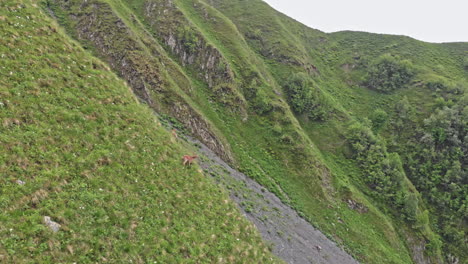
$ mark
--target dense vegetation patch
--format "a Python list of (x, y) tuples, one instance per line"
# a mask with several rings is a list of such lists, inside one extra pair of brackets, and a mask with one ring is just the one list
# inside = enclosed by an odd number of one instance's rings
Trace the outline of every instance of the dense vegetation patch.
[(313, 80), (305, 73), (298, 73), (292, 75), (285, 83), (284, 87), (288, 94), (289, 101), (292, 108), (297, 114), (304, 114), (312, 120), (325, 120), (330, 113), (331, 108), (329, 100), (317, 86)]
[(348, 134), (348, 139), (353, 149), (354, 157), (359, 163), (363, 167), (365, 176), (364, 180), (369, 186), (380, 194), (387, 196), (387, 199), (394, 200), (396, 199), (396, 194), (403, 184), (404, 178), (404, 174), (399, 156), (396, 153), (388, 154), (385, 146), (373, 133), (371, 129), (357, 122), (350, 126)]
[(434, 212), (438, 217), (437, 223), (442, 236), (450, 243), (446, 245), (453, 252), (461, 254), (460, 250), (466, 245), (466, 232), (465, 227), (468, 220), (468, 181), (468, 98), (465, 94), (457, 105), (450, 107), (446, 106), (435, 111), (431, 116), (424, 120), (424, 124), (419, 130), (407, 149), (406, 154), (406, 166), (410, 178), (425, 197), (434, 207)]
[(388, 93), (406, 87), (409, 83), (414, 75), (414, 70), (412, 65), (410, 61), (406, 60), (402, 60), (397, 57), (386, 54), (381, 56), (376, 60), (369, 65), (368, 74), (366, 82), (367, 86), (378, 91)]

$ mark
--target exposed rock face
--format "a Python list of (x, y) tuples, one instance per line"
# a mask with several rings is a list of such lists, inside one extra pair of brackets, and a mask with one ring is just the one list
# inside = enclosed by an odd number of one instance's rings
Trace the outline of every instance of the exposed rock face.
[[(149, 43), (150, 40), (146, 39), (140, 41), (125, 23), (112, 10), (108, 4), (94, 0), (83, 0), (79, 6), (80, 12), (72, 13), (77, 4), (73, 1), (68, 2), (56, 1), (60, 8), (70, 12), (70, 18), (75, 22), (74, 29), (78, 39), (82, 40), (86, 45), (90, 44), (100, 57), (109, 63), (111, 67), (125, 79), (139, 98), (156, 110), (168, 109), (170, 113), (190, 129), (192, 133), (219, 155), (227, 161), (233, 161), (229, 148), (223, 144), (216, 134), (212, 132), (210, 124), (179, 95), (175, 92), (164, 88), (169, 86), (163, 77), (164, 69), (160, 68), (164, 63), (157, 59), (164, 54), (159, 54), (156, 48), (157, 42)], [(232, 72), (227, 69), (222, 70), (221, 77), (214, 77), (219, 71), (214, 70), (218, 65), (221, 55), (211, 46), (206, 45), (199, 48), (200, 59), (194, 54), (185, 53), (183, 61), (188, 64), (195, 63), (195, 59), (204, 61), (206, 79), (209, 85), (219, 84), (223, 78), (229, 81), (233, 79)], [(173, 45), (177, 42), (174, 36), (167, 41)], [(180, 52), (184, 51), (181, 45)], [(168, 1), (169, 6), (172, 1)]]
[(349, 208), (357, 211), (361, 213), (367, 213), (369, 209), (366, 206), (351, 199), (347, 199), (346, 201), (348, 205)]
[(157, 32), (171, 51), (177, 55), (180, 61), (183, 66), (190, 65), (200, 70), (199, 75), (206, 81), (210, 88), (221, 83), (228, 82), (233, 82), (234, 78), (234, 74), (226, 60), (218, 50), (207, 42), (201, 33), (194, 29), (179, 10), (174, 6), (171, 0), (160, 1), (147, 1), (145, 8), (145, 15), (153, 28), (155, 28)]
[[(121, 36), (132, 35), (131, 31), (126, 27), (125, 23), (114, 14), (108, 5), (92, 1), (84, 1), (81, 7), (89, 12), (86, 16), (75, 17), (77, 21), (76, 28), (79, 39), (91, 41), (99, 53), (108, 60), (112, 67), (118, 69), (123, 78), (127, 80), (139, 97), (152, 105), (152, 99), (150, 95), (149, 89), (160, 92), (164, 90), (161, 85), (160, 72), (156, 66), (157, 62), (150, 57), (142, 61), (139, 57), (144, 53), (136, 41), (131, 38), (123, 38)], [(103, 23), (107, 23), (103, 26), (113, 26), (108, 30), (99, 30)]]
[(180, 120), (189, 127), (192, 133), (193, 134), (198, 136), (204, 144), (205, 144), (212, 150), (216, 150), (215, 152), (224, 160), (228, 162), (234, 161), (231, 155), (231, 151), (225, 146), (218, 141), (213, 133), (207, 128), (210, 125), (199, 119), (197, 117), (198, 114), (192, 109), (183, 104), (173, 104), (171, 112), (175, 114), (173, 115)]
[(442, 260), (437, 258), (436, 256), (432, 257), (428, 256), (425, 254), (426, 250), (426, 242), (424, 239), (420, 238), (411, 237), (408, 233), (407, 236), (408, 245), (412, 253), (412, 256), (414, 263), (419, 264), (425, 264), (444, 263)]
[(413, 260), (418, 264), (428, 264), (433, 263), (427, 259), (424, 255), (425, 248), (423, 244), (419, 244), (417, 245), (413, 245), (411, 248), (411, 249), (413, 253)]
[(162, 41), (168, 48), (171, 53), (175, 54), (183, 66), (189, 66), (195, 69), (199, 78), (206, 82), (209, 88), (211, 88), (215, 94), (217, 100), (227, 105), (232, 109), (246, 115), (246, 102), (239, 90), (238, 84), (235, 81), (235, 74), (227, 60), (217, 48), (210, 44), (208, 40), (191, 24), (179, 9), (173, 4), (172, 0), (160, 0), (158, 1), (147, 1), (144, 10), (144, 14), (147, 21), (151, 26)]

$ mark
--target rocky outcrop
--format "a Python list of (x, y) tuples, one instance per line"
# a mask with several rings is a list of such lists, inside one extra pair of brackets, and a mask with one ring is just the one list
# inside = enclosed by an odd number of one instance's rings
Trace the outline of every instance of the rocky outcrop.
[[(153, 46), (158, 45), (156, 41), (150, 44), (148, 39), (140, 40), (117, 14), (116, 15), (108, 3), (97, 0), (84, 0), (79, 3), (71, 1), (64, 2), (56, 0), (57, 5), (61, 13), (67, 13), (72, 26), (71, 31), (76, 34), (76, 38), (96, 52), (98, 56), (105, 60), (130, 86), (136, 95), (143, 101), (157, 111), (163, 111), (167, 110), (169, 114), (175, 117), (181, 122), (199, 139), (227, 161), (232, 161), (232, 156), (229, 149), (212, 130), (211, 126), (208, 121), (175, 91), (170, 89), (169, 81), (165, 77), (164, 63), (159, 60), (165, 54), (159, 54)], [(213, 50), (208, 49), (205, 53), (206, 59), (206, 68), (211, 69), (217, 65), (219, 55)], [(231, 74), (226, 73), (227, 79), (231, 78)]]
[(408, 246), (412, 254), (412, 257), (415, 264), (435, 264), (444, 263), (443, 261), (436, 256), (429, 256), (425, 253), (427, 253), (426, 247), (426, 243), (425, 239), (411, 236), (409, 232), (405, 232), (406, 237), (408, 244)]
[[(71, 13), (70, 16), (76, 22), (75, 27), (77, 37), (81, 40), (91, 43), (93, 47), (113, 68), (117, 70), (124, 79), (130, 84), (137, 96), (150, 104), (154, 104), (149, 90), (156, 92), (164, 92), (161, 77), (161, 73), (157, 66), (159, 62), (150, 57), (145, 56), (144, 50), (132, 36), (133, 34), (119, 17), (114, 14), (111, 8), (108, 4), (95, 1), (83, 1), (81, 5), (79, 13)], [(68, 9), (72, 2), (63, 2), (63, 7)]]
[(149, 0), (145, 2), (144, 17), (167, 48), (169, 52), (175, 55), (183, 66), (188, 66), (194, 69), (199, 79), (203, 80), (214, 93), (216, 100), (226, 105), (231, 109), (246, 115), (246, 103), (235, 80), (235, 74), (228, 61), (219, 50), (208, 41), (205, 37), (183, 14), (173, 2), (172, 0)]
[(198, 136), (205, 145), (207, 145), (210, 150), (215, 150), (214, 152), (221, 157), (224, 161), (231, 162), (234, 160), (230, 153), (232, 152), (228, 148), (228, 144), (224, 145), (219, 142), (213, 132), (208, 129), (209, 124), (197, 117), (200, 115), (192, 109), (183, 104), (176, 103), (172, 105), (171, 110), (175, 117), (180, 120), (189, 128), (191, 133)]

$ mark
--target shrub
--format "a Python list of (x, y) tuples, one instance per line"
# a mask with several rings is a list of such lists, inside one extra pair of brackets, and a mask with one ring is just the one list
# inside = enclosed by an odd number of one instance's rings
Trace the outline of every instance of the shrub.
[(388, 153), (385, 145), (373, 133), (371, 129), (361, 123), (355, 122), (348, 128), (347, 139), (350, 144), (352, 149), (355, 153), (354, 157), (363, 171), (365, 176), (364, 179), (365, 183), (372, 189), (378, 193), (384, 195), (383, 197), (388, 200), (393, 202), (396, 198), (398, 192), (403, 191), (403, 183), (406, 176), (405, 175), (399, 155), (396, 153)]
[(410, 221), (415, 221), (417, 220), (418, 212), (418, 199), (415, 193), (407, 193), (404, 198), (403, 211), (404, 214), (406, 219)]
[(284, 87), (287, 93), (289, 102), (294, 112), (301, 114), (306, 114), (310, 118), (314, 120), (325, 120), (330, 112), (331, 104), (330, 99), (322, 92), (308, 75), (304, 73), (299, 73), (291, 76), (287, 81)]
[(272, 103), (274, 99), (269, 97), (265, 91), (272, 89), (263, 82), (256, 78), (252, 78), (249, 86), (244, 89), (244, 94), (245, 98), (249, 101), (251, 107), (256, 113), (260, 115), (265, 114), (273, 110), (273, 106)]
[(292, 107), (295, 112), (300, 113), (304, 113), (306, 110), (311, 99), (312, 95), (311, 91), (309, 87), (310, 81), (307, 75), (303, 73), (299, 73), (292, 76), (287, 82), (285, 87)]
[(384, 55), (379, 57), (376, 61), (369, 66), (367, 81), (367, 86), (373, 89), (383, 92), (391, 92), (404, 87), (410, 82), (414, 75), (413, 70), (413, 66), (409, 61), (405, 60), (400, 60), (399, 58), (388, 55)]
[(375, 133), (377, 133), (386, 123), (388, 119), (388, 115), (384, 110), (380, 109), (377, 109), (371, 114), (370, 119), (372, 123), (372, 128)]
[(259, 114), (264, 114), (270, 112), (273, 108), (271, 101), (274, 100), (268, 97), (268, 96), (263, 89), (257, 89), (256, 92), (255, 96), (252, 101), (252, 105), (255, 111)]
[(391, 122), (391, 123), (393, 127), (393, 131), (399, 134), (406, 129), (407, 129), (412, 126), (413, 126), (414, 114), (415, 113), (414, 108), (410, 103), (407, 97), (405, 95), (400, 101), (396, 102), (396, 103), (394, 107), (395, 115)]

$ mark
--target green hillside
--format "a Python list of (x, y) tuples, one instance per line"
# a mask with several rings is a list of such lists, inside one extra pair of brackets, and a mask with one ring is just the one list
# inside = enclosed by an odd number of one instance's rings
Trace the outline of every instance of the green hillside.
[[(188, 152), (162, 128), (152, 111), (173, 122), (198, 139), (229, 163), (273, 192), (362, 263), (454, 263), (467, 261), (468, 131), (468, 43), (431, 44), (404, 37), (355, 32), (324, 33), (307, 27), (279, 13), (260, 0), (55, 0), (27, 1), (2, 1), (0, 12), (1, 34), (0, 43), (1, 139), (5, 147), (0, 156), (1, 205), (6, 214), (2, 215), (0, 257), (15, 262), (44, 262), (77, 260), (72, 256), (83, 256), (83, 262), (122, 260), (143, 263), (155, 260), (165, 263), (195, 262), (260, 263), (275, 261), (253, 228), (240, 214), (224, 193), (196, 168), (186, 169), (180, 166), (180, 157)], [(42, 225), (43, 216), (50, 216), (62, 225), (63, 232), (54, 234)]]
[[(163, 128), (148, 107), (138, 103), (128, 86), (108, 69), (106, 65), (94, 58), (68, 37), (31, 1), (7, 1), (0, 4), (1, 35), (0, 92), (0, 140), (2, 144), (0, 151), (0, 207), (2, 211), (0, 218), (0, 263), (168, 263), (197, 262), (241, 263), (247, 261), (253, 263), (276, 262), (253, 226), (241, 214), (225, 193), (195, 167), (183, 168), (180, 157), (188, 152)], [(42, 223), (45, 215), (62, 226), (56, 234)], [(25, 184), (17, 184), (18, 179)]]

